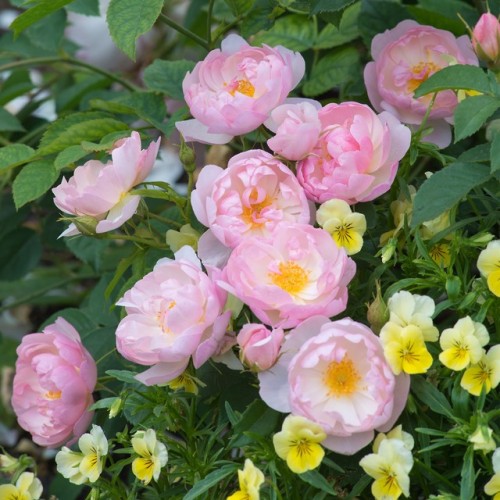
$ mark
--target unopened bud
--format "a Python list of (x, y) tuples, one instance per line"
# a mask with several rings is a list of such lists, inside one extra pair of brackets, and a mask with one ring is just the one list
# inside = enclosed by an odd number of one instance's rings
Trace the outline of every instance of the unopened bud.
[(382, 263), (386, 263), (391, 259), (394, 254), (396, 248), (397, 242), (396, 238), (391, 238), (388, 242), (382, 249), (381, 253), (381, 257)]
[(497, 68), (500, 61), (500, 24), (497, 17), (490, 13), (483, 13), (474, 28), (472, 34), (472, 41), (474, 49), (478, 57), (484, 61), (487, 62), (490, 68)]
[(494, 451), (496, 447), (496, 443), (493, 437), (493, 433), (492, 429), (488, 425), (480, 424), (468, 439), (469, 442), (473, 443), (473, 449), (488, 452)]
[(117, 416), (120, 412), (123, 405), (123, 400), (120, 398), (118, 396), (112, 404), (109, 410), (109, 418), (113, 418)]
[(494, 239), (494, 235), (490, 233), (486, 232), (482, 232), (477, 234), (470, 238), (471, 243), (475, 245), (481, 246), (485, 245)]
[(197, 250), (198, 241), (200, 237), (200, 235), (191, 225), (187, 224), (181, 227), (179, 231), (171, 229), (167, 231), (166, 236), (166, 243), (174, 253), (184, 246), (187, 245), (191, 247), (195, 250)]
[(183, 165), (187, 173), (194, 172), (196, 168), (196, 164), (195, 162), (196, 158), (194, 150), (190, 147), (186, 145), (186, 144), (183, 140), (180, 147), (179, 156), (180, 160)]
[(383, 326), (389, 319), (389, 311), (387, 306), (382, 296), (380, 284), (377, 280), (376, 285), (376, 294), (374, 299), (372, 303), (368, 305), (367, 318), (373, 331), (378, 334)]
[(19, 465), (19, 460), (6, 453), (2, 454), (0, 454), (0, 470), (1, 472), (10, 473), (14, 472), (18, 467)]
[(77, 216), (79, 217), (72, 218), (71, 221), (77, 228), (81, 234), (88, 236), (96, 236), (96, 228), (98, 221), (94, 218), (90, 216)]

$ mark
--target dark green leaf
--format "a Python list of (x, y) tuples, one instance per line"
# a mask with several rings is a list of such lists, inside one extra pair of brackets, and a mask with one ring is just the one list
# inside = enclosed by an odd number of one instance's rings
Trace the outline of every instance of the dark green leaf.
[(418, 399), (430, 408), (434, 412), (454, 420), (452, 409), (446, 397), (433, 385), (420, 376), (412, 377), (411, 388), (413, 392), (417, 395)]
[(488, 118), (492, 116), (500, 107), (500, 98), (486, 95), (479, 95), (465, 98), (456, 108), (454, 114), (455, 127), (454, 131), (455, 137), (455, 143), (469, 136), (477, 131), (481, 128)]
[(311, 3), (311, 15), (313, 15), (324, 12), (335, 12), (343, 9), (356, 1), (354, 0), (313, 0)]
[(136, 41), (141, 35), (150, 31), (160, 14), (165, 0), (150, 0), (146, 1), (128, 0), (111, 0), (107, 12), (107, 21), (112, 39), (121, 50), (129, 57), (135, 61)]
[(469, 446), (465, 454), (464, 458), (461, 472), (460, 493), (460, 500), (471, 500), (476, 497), (475, 492), (475, 482), (474, 459), (474, 451), (472, 446)]
[(103, 409), (109, 409), (118, 398), (116, 397), (107, 397), (109, 398), (104, 398), (98, 401), (92, 405), (89, 409), (90, 411), (94, 410)]
[(126, 370), (108, 370), (107, 369), (106, 374), (120, 381), (131, 384), (137, 384), (137, 380), (135, 378), (136, 373)]
[(100, 14), (99, 9), (99, 0), (74, 0), (69, 6), (68, 4), (67, 10), (77, 13), (89, 16), (97, 16)]
[(65, 167), (79, 160), (90, 153), (86, 152), (80, 145), (74, 145), (76, 146), (71, 146), (60, 152), (57, 156), (54, 162), (55, 169), (59, 171)]
[(330, 494), (330, 495), (337, 496), (335, 491), (325, 478), (325, 477), (315, 470), (311, 470), (304, 473), (297, 475), (301, 480), (311, 485), (320, 490)]
[(485, 143), (487, 144), (483, 144), (469, 148), (457, 158), (458, 161), (463, 163), (472, 162), (486, 162), (490, 161), (490, 143)]
[(458, 64), (446, 67), (432, 75), (417, 88), (414, 95), (417, 98), (427, 94), (436, 92), (447, 89), (457, 89), (472, 90), (483, 93), (490, 94), (492, 93), (491, 85), (484, 70), (477, 66)]
[(272, 0), (256, 0), (252, 9), (243, 19), (241, 25), (241, 34), (244, 38), (248, 38), (261, 30), (267, 30), (272, 26), (274, 18), (280, 13), (278, 8), (275, 9), (275, 2)]
[(0, 245), (0, 280), (12, 280), (19, 279), (34, 268), (39, 262), (42, 252), (42, 247), (39, 236), (33, 231), (29, 229), (21, 227), (2, 238), (2, 245)]
[(0, 170), (6, 169), (11, 167), (15, 167), (28, 161), (35, 155), (35, 151), (31, 148), (23, 144), (13, 144), (0, 148)]
[(74, 0), (40, 0), (36, 5), (30, 8), (17, 17), (13, 22), (10, 27), (14, 32), (16, 36), (24, 30), (41, 19), (60, 9)]
[(435, 218), (445, 211), (451, 208), (456, 204), (473, 188), (480, 185), (488, 179), (490, 175), (490, 170), (488, 166), (479, 164), (458, 162), (448, 166), (437, 172), (424, 182), (418, 191), (414, 199), (413, 212), (411, 223), (413, 229), (423, 222), (431, 220)]
[(13, 196), (16, 207), (18, 209), (27, 203), (38, 198), (47, 192), (53, 185), (58, 178), (58, 174), (52, 161), (44, 160), (39, 160), (26, 165), (19, 173), (13, 183)]
[(253, 5), (255, 0), (224, 0), (231, 10), (234, 16), (241, 16), (247, 13), (251, 9)]
[[(202, 480), (197, 482), (193, 487), (183, 498), (183, 500), (192, 500), (199, 497), (226, 477), (231, 474), (235, 473), (237, 467), (235, 463), (234, 465), (226, 465), (218, 469), (211, 472)], [(205, 495), (204, 498), (208, 498)]]
[(75, 256), (83, 262), (91, 265), (94, 269), (99, 270), (101, 267), (102, 258), (105, 250), (109, 245), (109, 241), (92, 238), (88, 238), (80, 236), (69, 238), (65, 238), (66, 245)]
[(357, 22), (361, 4), (359, 3), (347, 8), (343, 14), (338, 28), (332, 24), (328, 24), (319, 34), (314, 44), (314, 48), (319, 49), (324, 49), (336, 47), (355, 39), (359, 36), (358, 22)]
[(63, 38), (66, 22), (66, 14), (64, 10), (61, 10), (53, 13), (26, 29), (25, 33), (29, 40), (35, 45), (52, 52), (56, 52), (60, 45)]
[(491, 173), (496, 172), (500, 170), (500, 133), (495, 133), (491, 145)]
[(149, 66), (145, 69), (143, 78), (146, 85), (149, 89), (163, 93), (174, 99), (180, 100), (184, 99), (182, 88), (182, 82), (188, 72), (192, 71), (195, 65), (194, 62), (185, 60), (169, 61), (157, 59)]
[(0, 108), (0, 131), (10, 132), (19, 131), (23, 131), (25, 130), (18, 118), (9, 113), (6, 109)]
[[(33, 89), (34, 86), (28, 71), (22, 69), (13, 72), (1, 85), (0, 94), (0, 105), (4, 105), (12, 100), (16, 97), (26, 94)], [(4, 47), (0, 43), (0, 53), (4, 50), (9, 52), (9, 47)], [(26, 58), (26, 53), (22, 55)], [(19, 41), (15, 42), (19, 44)]]

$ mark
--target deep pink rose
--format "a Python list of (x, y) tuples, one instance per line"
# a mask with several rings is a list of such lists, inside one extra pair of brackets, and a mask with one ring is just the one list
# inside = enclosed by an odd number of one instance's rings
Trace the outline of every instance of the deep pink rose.
[(283, 103), (289, 93), (299, 82), (305, 72), (305, 62), (301, 55), (281, 46), (273, 47), (266, 46), (256, 47), (251, 46), (240, 36), (233, 34), (222, 40), (221, 49), (212, 50), (205, 59), (197, 64), (192, 73), (188, 73), (183, 82), (184, 96), (194, 119), (175, 123), (186, 141), (196, 141), (211, 144), (223, 144), (229, 142), (234, 136), (248, 133), (260, 126), (267, 118), (272, 109)]
[(280, 351), (280, 347), (284, 337), (284, 332), (280, 328), (271, 330), (260, 324), (251, 323), (243, 326), (237, 336), (237, 341), (241, 351), (240, 356), (243, 363), (258, 371), (266, 370), (272, 367), (277, 360)]
[(136, 377), (146, 385), (165, 383), (181, 374), (186, 368), (191, 357), (196, 368), (200, 366), (220, 350), (230, 317), (230, 311), (223, 312), (227, 294), (214, 284), (201, 268), (201, 263), (191, 247), (183, 246), (175, 255), (175, 260), (164, 258), (158, 261), (153, 270), (133, 286), (116, 304), (126, 307), (127, 316), (119, 323), (116, 333), (117, 350), (127, 359), (136, 363), (152, 367)]
[(73, 442), (86, 431), (94, 414), (86, 409), (94, 402), (92, 394), (96, 384), (97, 374), (95, 362), (82, 344), (78, 332), (64, 318), (59, 318), (52, 324), (47, 326), (42, 333), (26, 334), (17, 350), (18, 357), (13, 385), (12, 405), (20, 426), (32, 434), (33, 441), (41, 446), (56, 447), (68, 442)]
[(489, 63), (494, 67), (498, 64), (500, 57), (500, 51), (499, 47), (500, 43), (500, 24), (498, 18), (490, 13), (483, 13), (474, 28), (472, 34), (472, 41), (474, 49), (479, 58)]
[(409, 388), (409, 377), (405, 374), (395, 377), (385, 359), (379, 338), (367, 327), (348, 318), (332, 322), (324, 316), (315, 316), (303, 322), (287, 334), (278, 363), (267, 371), (259, 373), (261, 398), (271, 407), (279, 411), (302, 416), (320, 425), (329, 436), (322, 444), (335, 452), (352, 455), (372, 441), (375, 429), (386, 433), (393, 426), (406, 404)]
[(375, 114), (368, 106), (354, 102), (345, 102), (341, 104), (330, 104), (319, 110), (318, 115), (322, 126), (320, 138), (309, 156), (297, 163), (297, 178), (304, 188), (309, 199), (319, 203), (335, 198), (344, 200), (350, 204), (372, 200), (388, 191), (395, 177), (399, 163), (409, 148), (411, 139), (411, 131), (389, 113), (384, 112), (379, 115)]
[[(365, 83), (370, 101), (377, 111), (388, 111), (394, 114), (401, 122), (417, 126), (421, 124), (432, 99), (430, 94), (417, 99), (413, 97), (415, 89), (430, 76), (451, 64), (461, 64), (478, 65), (478, 60), (474, 53), (470, 39), (466, 35), (456, 38), (452, 33), (429, 26), (423, 26), (412, 20), (406, 20), (401, 22), (394, 28), (376, 36), (372, 39), (371, 52), (374, 61), (367, 64), (364, 73)], [(456, 94), (450, 89), (438, 93), (428, 119), (427, 124), (434, 129), (433, 133), (424, 139), (441, 147), (447, 146), (451, 140), (450, 123), (453, 123), (453, 112), (458, 102)]]
[[(276, 226), (283, 221), (306, 223), (310, 222), (310, 211), (305, 192), (290, 169), (267, 152), (260, 150), (251, 150), (239, 154), (231, 158), (226, 170), (214, 165), (207, 165), (201, 171), (191, 197), (193, 210), (199, 221), (210, 229), (213, 234), (224, 246), (233, 248), (246, 237), (253, 236), (268, 236)], [(205, 234), (202, 238), (209, 237)]]
[(342, 248), (338, 247), (326, 231), (304, 224), (293, 224), (281, 223), (268, 238), (250, 237), (243, 240), (232, 252), (218, 282), (231, 293), (247, 304), (255, 315), (264, 323), (275, 327), (292, 328), (308, 317), (318, 314), (333, 316), (345, 310), (347, 302), (347, 285), (355, 274), (355, 265)]
[[(102, 233), (110, 231), (120, 226), (134, 215), (140, 201), (140, 196), (128, 194), (130, 190), (145, 179), (153, 167), (160, 144), (160, 139), (150, 144), (146, 150), (141, 149), (140, 133), (133, 131), (130, 137), (119, 141), (111, 154), (112, 160), (105, 164), (96, 160), (91, 160), (76, 168), (73, 175), (69, 180), (63, 179), (60, 185), (53, 189), (55, 205), (65, 213), (77, 216), (90, 216), (97, 220), (96, 233)], [(60, 236), (67, 236), (79, 234), (78, 229), (72, 223)]]

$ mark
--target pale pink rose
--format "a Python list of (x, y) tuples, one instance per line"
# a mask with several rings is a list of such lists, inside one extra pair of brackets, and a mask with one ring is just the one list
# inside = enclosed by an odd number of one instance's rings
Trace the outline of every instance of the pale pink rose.
[(405, 374), (395, 377), (385, 359), (379, 338), (367, 327), (348, 318), (333, 322), (322, 316), (315, 316), (305, 321), (287, 334), (282, 349), (282, 353), (276, 365), (266, 372), (259, 373), (261, 398), (271, 407), (279, 411), (302, 416), (320, 425), (329, 436), (321, 444), (334, 451), (344, 454), (354, 454), (372, 441), (375, 430), (386, 432), (393, 426), (406, 404), (409, 388), (409, 377)]
[[(401, 122), (417, 126), (421, 124), (432, 99), (431, 94), (415, 99), (413, 95), (417, 87), (429, 77), (441, 69), (452, 64), (461, 64), (478, 65), (478, 60), (474, 53), (470, 39), (466, 35), (456, 38), (452, 33), (429, 26), (423, 26), (412, 20), (406, 20), (401, 22), (394, 28), (376, 36), (372, 39), (371, 52), (374, 61), (367, 64), (364, 71), (364, 79), (370, 101), (377, 111), (388, 111), (394, 114)], [(433, 142), (441, 147), (447, 146), (451, 140), (450, 123), (453, 123), (453, 113), (458, 102), (456, 94), (450, 89), (438, 93), (428, 119), (427, 124), (434, 129), (434, 133), (424, 138), (429, 142)]]
[(303, 158), (311, 153), (319, 138), (322, 126), (318, 114), (318, 110), (322, 107), (318, 102), (311, 100), (297, 100), (287, 99), (286, 103), (275, 108), (271, 113), (270, 118), (265, 123), (266, 127), (273, 131), (276, 135), (267, 141), (269, 148), (276, 153), (289, 160), (295, 161)]
[(308, 223), (311, 217), (308, 202), (303, 189), (290, 169), (267, 152), (260, 150), (251, 150), (239, 154), (231, 158), (226, 170), (214, 165), (207, 165), (201, 171), (191, 196), (192, 208), (198, 220), (210, 229), (213, 234), (224, 246), (233, 248), (246, 237), (253, 236), (265, 236), (270, 234), (276, 225), (284, 221), (291, 222)]
[(260, 324), (251, 323), (243, 326), (237, 336), (237, 341), (241, 352), (240, 357), (243, 363), (258, 371), (266, 370), (272, 367), (277, 360), (280, 351), (280, 347), (284, 338), (284, 331), (280, 328), (271, 330)]
[(184, 96), (194, 119), (175, 123), (186, 141), (196, 141), (211, 144), (223, 144), (228, 142), (235, 136), (251, 132), (264, 123), (272, 109), (283, 103), (289, 93), (298, 83), (304, 74), (305, 64), (303, 57), (299, 54), (281, 46), (273, 47), (266, 46), (256, 47), (251, 46), (240, 36), (233, 34), (222, 40), (221, 49), (212, 50), (205, 59), (197, 64), (192, 73), (187, 74), (183, 82)]
[(293, 224), (281, 223), (268, 238), (250, 237), (245, 239), (232, 251), (226, 266), (220, 274), (218, 282), (232, 294), (248, 305), (254, 314), (264, 323), (274, 327), (291, 328), (310, 316), (319, 314), (333, 316), (345, 310), (348, 296), (347, 285), (355, 274), (355, 265), (342, 248), (337, 247), (330, 235), (322, 229), (303, 224)]
[(472, 41), (474, 49), (479, 58), (495, 67), (498, 63), (500, 58), (500, 23), (497, 17), (488, 12), (483, 14), (482, 15), (475, 26), (472, 33)]
[[(137, 195), (130, 195), (129, 191), (135, 186), (143, 182), (153, 168), (160, 144), (160, 139), (150, 144), (146, 150), (141, 150), (141, 142), (139, 133), (134, 131), (129, 138), (120, 140), (115, 148), (111, 151), (112, 160), (105, 164), (96, 160), (91, 160), (76, 168), (72, 177), (68, 181), (63, 178), (61, 184), (52, 190), (55, 204), (60, 210), (68, 214), (78, 216), (90, 216), (97, 220), (96, 233), (103, 233), (115, 229), (131, 218), (136, 211), (141, 198)], [(69, 228), (60, 235), (67, 236), (79, 234), (78, 229), (72, 223)]]
[(133, 286), (116, 304), (126, 307), (127, 316), (119, 323), (116, 333), (117, 351), (127, 359), (136, 363), (152, 367), (136, 377), (146, 385), (165, 383), (181, 374), (186, 368), (192, 356), (194, 366), (198, 368), (212, 356), (220, 351), (230, 316), (230, 311), (223, 312), (227, 294), (213, 283), (211, 279), (202, 271), (200, 262), (192, 248), (184, 245), (175, 255), (175, 260), (164, 258), (158, 261), (153, 270)]
[(322, 203), (334, 198), (341, 199), (350, 204), (371, 201), (389, 190), (396, 174), (399, 162), (409, 149), (411, 138), (410, 130), (389, 113), (375, 114), (368, 106), (354, 102), (345, 102), (341, 104), (329, 104), (317, 112), (323, 126), (320, 137), (311, 154), (297, 163), (297, 178), (304, 188), (309, 199)]
[(58, 318), (53, 324), (46, 326), (42, 333), (26, 334), (17, 350), (16, 370), (13, 383), (12, 405), (20, 426), (32, 434), (33, 441), (42, 446), (57, 447), (68, 442), (72, 443), (87, 430), (94, 413), (87, 410), (94, 402), (92, 395), (97, 379), (96, 363), (82, 344), (78, 332), (64, 318)]

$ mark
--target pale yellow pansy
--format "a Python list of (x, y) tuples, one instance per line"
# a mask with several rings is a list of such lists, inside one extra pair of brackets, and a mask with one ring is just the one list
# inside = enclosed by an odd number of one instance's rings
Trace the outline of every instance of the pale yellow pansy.
[(477, 262), (477, 266), (482, 276), (484, 276), (487, 280), (487, 284), (489, 289), (495, 296), (500, 297), (500, 240), (495, 240), (490, 242), (484, 250), (480, 254)]
[(461, 386), (468, 391), (471, 395), (479, 396), (484, 386), (484, 389), (487, 394), (492, 388), (496, 388), (500, 382), (500, 344), (491, 347), (487, 353), (483, 355), (479, 362), (469, 367), (464, 373), (461, 380)]
[(295, 473), (300, 474), (313, 469), (319, 466), (324, 456), (324, 451), (320, 443), (326, 438), (326, 434), (321, 426), (303, 417), (299, 416), (290, 415), (285, 418), (282, 426), (282, 430), (273, 436), (273, 442), (275, 450), (278, 456), (286, 461), (289, 468)]
[(494, 500), (500, 500), (500, 448), (497, 448), (493, 454), (492, 458), (492, 462), (494, 473), (493, 477), (485, 484), (484, 488), (484, 492), (488, 495), (494, 497)]
[(238, 470), (239, 490), (227, 497), (227, 500), (260, 500), (260, 495), (259, 491), (260, 487), (264, 481), (264, 476), (261, 470), (256, 467), (250, 459), (245, 459), (244, 470)]
[(155, 431), (152, 428), (145, 431), (137, 431), (131, 441), (134, 452), (139, 456), (132, 462), (132, 470), (135, 476), (145, 484), (147, 484), (153, 479), (157, 481), (161, 472), (161, 468), (165, 466), (168, 460), (168, 453), (165, 445), (157, 440)]
[(387, 433), (379, 433), (375, 439), (373, 443), (373, 452), (377, 453), (381, 442), (386, 439), (397, 439), (403, 442), (406, 448), (411, 451), (414, 446), (414, 440), (412, 435), (402, 430), (402, 425), (398, 425)]
[(0, 499), (7, 500), (36, 500), (40, 499), (43, 489), (41, 481), (31, 472), (23, 472), (17, 480), (15, 485), (10, 484), (0, 485)]

